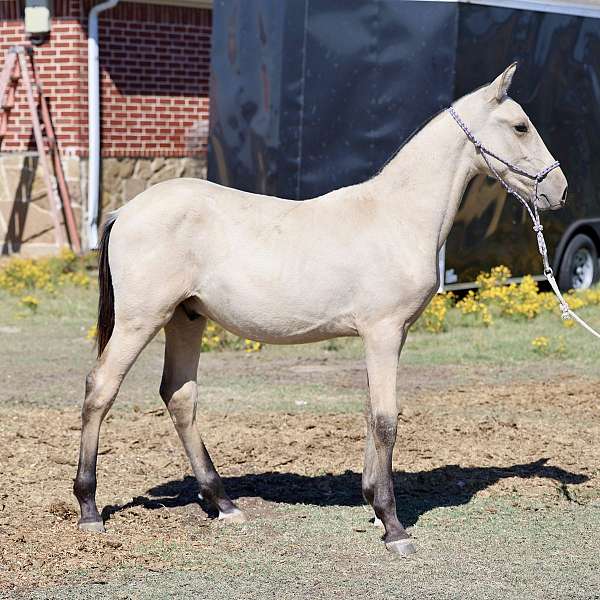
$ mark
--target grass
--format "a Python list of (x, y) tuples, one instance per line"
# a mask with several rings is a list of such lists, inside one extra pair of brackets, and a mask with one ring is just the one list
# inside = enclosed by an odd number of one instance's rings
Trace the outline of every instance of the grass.
[[(401, 426), (397, 480), (412, 485), (408, 492), (399, 487), (401, 514), (408, 515), (420, 552), (412, 559), (397, 561), (385, 552), (361, 500), (344, 501), (348, 486), (358, 486), (362, 442), (345, 441), (353, 456), (339, 457), (330, 436), (344, 433), (334, 416), (359, 417), (367, 389), (360, 340), (287, 347), (268, 346), (255, 355), (236, 352), (206, 353), (200, 361), (200, 394), (207, 440), (224, 466), (227, 482), (254, 511), (255, 517), (244, 526), (224, 527), (187, 512), (193, 500), (182, 501), (175, 490), (153, 499), (147, 488), (190, 474), (170, 424), (144, 413), (161, 407), (157, 392), (161, 374), (163, 345), (161, 335), (148, 347), (128, 377), (102, 437), (109, 450), (100, 459), (100, 499), (103, 506), (145, 493), (158, 507), (140, 506), (115, 513), (109, 522), (109, 539), (124, 543), (106, 563), (92, 564), (100, 542), (74, 530), (73, 517), (54, 522), (47, 533), (51, 543), (72, 540), (64, 559), (82, 560), (55, 584), (45, 582), (23, 589), (16, 574), (2, 598), (199, 598), (292, 600), (297, 598), (526, 599), (597, 599), (600, 586), (597, 558), (600, 553), (600, 474), (594, 459), (599, 453), (595, 412), (577, 412), (590, 401), (597, 381), (597, 341), (579, 328), (565, 328), (558, 317), (543, 315), (530, 322), (498, 320), (490, 328), (466, 327), (452, 321), (447, 333), (411, 333), (402, 356), (399, 389), (407, 410)], [(23, 573), (32, 578), (52, 550), (33, 550), (35, 538), (22, 546), (2, 512), (3, 503), (26, 516), (33, 508), (48, 520), (46, 497), (69, 502), (73, 465), (48, 475), (46, 451), (56, 456), (67, 443), (71, 457), (78, 432), (70, 433), (82, 400), (84, 376), (94, 363), (93, 345), (85, 336), (95, 319), (95, 291), (69, 287), (59, 297), (36, 292), (39, 304), (35, 312), (19, 303), (18, 299), (0, 292), (0, 445), (18, 456), (17, 475), (30, 460), (44, 477), (16, 498), (2, 493), (15, 483), (0, 457), (0, 534), (14, 552), (33, 557), (31, 568), (23, 557)], [(57, 409), (65, 422), (61, 444), (44, 445), (44, 432), (56, 427), (57, 417), (33, 431), (15, 426), (34, 410), (49, 415)], [(253, 454), (249, 435), (263, 436), (257, 425), (263, 414), (277, 424), (278, 446), (261, 463)], [(549, 473), (515, 470), (499, 481), (493, 474), (501, 467), (548, 459)], [(564, 340), (564, 351), (544, 356), (535, 353), (530, 341), (539, 336)], [(285, 500), (287, 482), (317, 490), (300, 504)], [(311, 442), (312, 460), (301, 448), (313, 419), (325, 427)], [(557, 469), (591, 478), (582, 486), (554, 474)], [(161, 470), (147, 462), (151, 453), (176, 461)], [(144, 470), (148, 479), (129, 486), (127, 471)], [(600, 324), (600, 307), (580, 311), (593, 324)], [(415, 445), (401, 435), (412, 426), (423, 438)], [(467, 492), (471, 467), (477, 467), (480, 484)], [(156, 448), (150, 446), (150, 433), (164, 426)], [(225, 424), (221, 439), (206, 425), (215, 422)], [(588, 381), (587, 394), (569, 396), (570, 381), (578, 391)], [(238, 431), (231, 425), (247, 417), (258, 418)], [(281, 480), (272, 490), (266, 483), (277, 474)], [(17, 454), (28, 444), (37, 455)], [(122, 464), (121, 480), (109, 474)], [(125, 435), (131, 430), (139, 441), (135, 444)], [(0, 554), (0, 583), (5, 573)]]
[[(541, 380), (551, 376), (595, 377), (597, 372), (597, 340), (578, 326), (567, 328), (556, 315), (544, 314), (531, 321), (496, 320), (491, 327), (462, 326), (455, 320), (450, 322), (449, 331), (436, 334), (418, 331), (410, 333), (401, 357), (400, 390), (405, 379), (413, 376), (415, 369), (439, 369), (436, 385), (446, 376), (448, 385), (487, 380), (493, 383), (509, 378), (516, 381)], [(200, 374), (202, 398), (212, 410), (352, 411), (360, 409), (365, 395), (351, 386), (344, 385), (344, 378), (359, 378), (364, 371), (362, 342), (357, 339), (341, 339), (317, 344), (290, 346), (266, 346), (259, 354), (247, 355), (237, 352), (205, 353), (201, 359)], [(29, 386), (22, 395), (12, 386), (0, 393), (3, 402), (62, 404), (80, 403), (83, 379), (94, 363), (93, 343), (86, 339), (86, 334), (95, 321), (96, 291), (70, 287), (64, 294), (53, 296), (41, 292), (36, 294), (40, 304), (35, 312), (24, 308), (16, 298), (0, 291), (0, 334), (4, 343), (0, 350), (2, 361), (13, 380), (34, 379), (51, 367), (53, 380), (63, 392), (47, 385)], [(142, 356), (126, 380), (117, 407), (134, 403), (142, 407), (155, 402), (162, 369), (163, 337), (161, 333)], [(322, 376), (303, 382), (302, 395), (298, 394), (297, 379), (269, 375), (265, 380), (265, 367), (282, 361), (297, 362), (293, 369), (302, 374), (302, 360), (318, 359), (322, 361)], [(544, 356), (534, 351), (532, 339), (546, 336), (550, 342), (550, 353)], [(593, 325), (600, 325), (600, 307), (581, 309), (580, 314)], [(315, 372), (314, 364), (306, 368)]]
[[(198, 544), (191, 543), (183, 551), (160, 539), (143, 550), (169, 560), (176, 556), (178, 561), (167, 574), (130, 570), (108, 578), (99, 573), (92, 576), (101, 583), (74, 583), (27, 594), (26, 598), (136, 598), (157, 599), (178, 597), (232, 600), (319, 598), (356, 598), (465, 599), (525, 598), (533, 600), (564, 599), (592, 600), (600, 587), (600, 577), (595, 560), (599, 542), (589, 534), (600, 529), (600, 504), (594, 508), (583, 508), (577, 505), (550, 510), (532, 504), (516, 508), (509, 502), (474, 500), (468, 506), (441, 507), (427, 514), (412, 531), (420, 547), (418, 558), (398, 561), (380, 551), (377, 529), (365, 523), (365, 512), (362, 508), (344, 509), (337, 507), (315, 509), (299, 506), (278, 510), (268, 523), (258, 520), (231, 531), (224, 528), (215, 530), (212, 545), (219, 552), (210, 552)], [(321, 531), (319, 543), (315, 544), (315, 530)]]

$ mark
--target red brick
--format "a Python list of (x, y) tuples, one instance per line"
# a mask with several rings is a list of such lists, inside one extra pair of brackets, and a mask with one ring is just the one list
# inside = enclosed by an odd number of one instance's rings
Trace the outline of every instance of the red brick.
[[(101, 89), (103, 110), (102, 133), (102, 156), (186, 156), (185, 132), (199, 120), (208, 118), (209, 61), (211, 16), (210, 11), (181, 7), (123, 3), (101, 16)], [(54, 20), (52, 34), (48, 43), (35, 51), (40, 82), (50, 102), (57, 136), (62, 147), (69, 147), (82, 156), (87, 156), (87, 45), (80, 15), (88, 13), (90, 0), (55, 0), (55, 13), (62, 17)], [(20, 89), (7, 135), (1, 147), (5, 150), (21, 150), (28, 147), (31, 131), (25, 98)], [(0, 53), (4, 53), (9, 46), (25, 42), (22, 21), (0, 21)], [(3, 0), (0, 4), (0, 17), (18, 18), (17, 0)]]

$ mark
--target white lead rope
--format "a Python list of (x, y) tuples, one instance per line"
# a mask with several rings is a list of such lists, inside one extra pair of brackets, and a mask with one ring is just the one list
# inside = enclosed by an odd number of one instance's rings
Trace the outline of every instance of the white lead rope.
[(569, 307), (567, 302), (562, 295), (559, 289), (551, 269), (549, 273), (544, 272), (544, 274), (551, 287), (558, 299), (560, 306), (563, 320), (567, 320), (571, 318), (590, 333), (600, 339), (600, 334), (595, 330), (580, 317)]
[[(532, 221), (540, 255), (541, 255), (544, 269), (544, 275), (557, 298), (560, 306), (562, 319), (567, 320), (572, 319), (593, 335), (600, 339), (600, 334), (589, 325), (571, 309), (561, 292), (554, 277), (553, 271), (550, 265), (545, 240), (537, 206), (538, 194), (538, 185), (551, 171), (559, 166), (558, 160), (536, 174), (531, 174), (503, 159), (485, 147), (466, 125), (454, 108), (450, 106), (447, 111), (459, 126), (481, 155), (494, 177), (508, 193), (516, 197), (526, 209)], [(509, 170), (535, 181), (534, 194), (534, 200), (531, 204), (506, 182), (492, 164), (489, 157), (493, 158), (507, 166)]]

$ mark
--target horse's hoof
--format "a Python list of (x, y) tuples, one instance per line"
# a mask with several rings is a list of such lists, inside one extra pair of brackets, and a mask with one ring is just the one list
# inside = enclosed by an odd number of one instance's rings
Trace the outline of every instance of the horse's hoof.
[(228, 523), (243, 523), (248, 520), (245, 514), (237, 508), (233, 510), (226, 513), (224, 512), (219, 512), (218, 520)]
[(79, 521), (78, 528), (83, 531), (97, 533), (105, 533), (106, 531), (104, 525), (102, 521)]
[(386, 548), (393, 554), (399, 556), (408, 556), (416, 553), (416, 549), (411, 539), (407, 538), (385, 543)]

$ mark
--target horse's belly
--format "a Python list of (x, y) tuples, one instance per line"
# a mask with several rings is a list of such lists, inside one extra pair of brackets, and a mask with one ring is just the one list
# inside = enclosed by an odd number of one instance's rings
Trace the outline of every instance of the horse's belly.
[(332, 298), (317, 301), (312, 294), (279, 289), (278, 286), (271, 286), (261, 294), (257, 290), (237, 289), (228, 286), (227, 290), (201, 291), (196, 299), (196, 310), (218, 323), (230, 331), (243, 337), (267, 343), (277, 344), (314, 342), (336, 337), (357, 335), (352, 312), (341, 302)]
[(241, 320), (229, 320), (227, 316), (217, 316), (210, 317), (229, 331), (241, 337), (269, 344), (297, 344), (317, 342), (337, 337), (357, 336), (357, 331), (348, 323), (344, 323), (340, 320), (312, 325), (291, 320), (283, 326), (266, 320), (260, 321), (245, 322)]

